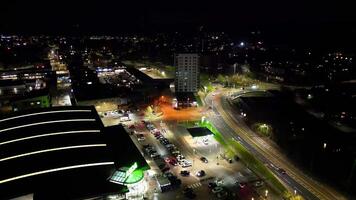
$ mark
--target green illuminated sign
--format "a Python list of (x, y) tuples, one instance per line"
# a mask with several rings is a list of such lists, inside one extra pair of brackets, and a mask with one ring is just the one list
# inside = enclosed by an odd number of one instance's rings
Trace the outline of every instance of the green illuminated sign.
[(129, 177), (137, 168), (138, 166), (136, 162), (126, 171), (125, 178), (125, 179)]

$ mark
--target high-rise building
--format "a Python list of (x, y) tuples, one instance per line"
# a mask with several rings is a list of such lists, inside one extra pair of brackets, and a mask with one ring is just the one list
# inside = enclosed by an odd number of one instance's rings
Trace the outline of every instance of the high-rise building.
[(174, 58), (176, 68), (175, 77), (175, 91), (179, 93), (183, 93), (196, 92), (198, 91), (199, 83), (199, 54), (188, 53), (186, 54), (176, 54)]

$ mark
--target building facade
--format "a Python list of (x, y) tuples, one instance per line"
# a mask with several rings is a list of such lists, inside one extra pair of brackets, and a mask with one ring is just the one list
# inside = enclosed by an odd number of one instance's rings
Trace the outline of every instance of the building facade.
[(198, 91), (199, 83), (199, 56), (200, 55), (191, 53), (192, 54), (177, 54), (173, 57), (175, 58), (174, 62), (176, 67), (175, 78), (175, 91), (179, 93), (186, 93), (193, 92), (193, 93)]

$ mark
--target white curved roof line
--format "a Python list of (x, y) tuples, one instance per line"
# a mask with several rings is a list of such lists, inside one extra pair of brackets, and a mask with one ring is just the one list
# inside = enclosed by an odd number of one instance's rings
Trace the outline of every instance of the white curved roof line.
[(40, 112), (28, 114), (21, 115), (7, 118), (3, 119), (0, 119), (0, 122), (8, 121), (9, 120), (21, 118), (30, 116), (46, 114), (58, 113), (69, 112), (91, 112), (91, 110), (60, 110), (56, 111), (50, 111)]
[(4, 158), (0, 159), (0, 162), (4, 161), (28, 156), (38, 154), (50, 152), (57, 151), (72, 149), (84, 148), (97, 147), (104, 147), (107, 145), (105, 144), (89, 144), (87, 145), (82, 145), (70, 146), (62, 147), (47, 149), (36, 151), (20, 154)]
[(95, 119), (69, 119), (67, 120), (57, 120), (41, 122), (32, 123), (18, 126), (2, 129), (1, 128), (0, 133), (3, 132), (16, 129), (21, 128), (33, 126), (37, 125), (48, 124), (54, 123), (69, 122), (84, 121), (82, 122), (89, 121), (95, 121)]
[(65, 167), (51, 169), (35, 172), (18, 176), (2, 180), (0, 180), (0, 184), (1, 184), (12, 181), (29, 177), (38, 175), (45, 174), (53, 172), (62, 171), (72, 169), (80, 168), (97, 166), (108, 165), (112, 165), (115, 163), (113, 162), (101, 162), (99, 163), (91, 163), (78, 165), (74, 165)]
[(77, 130), (79, 131), (74, 131), (58, 132), (42, 134), (27, 137), (19, 138), (3, 142), (0, 142), (0, 146), (3, 145), (16, 142), (28, 140), (36, 138), (52, 136), (59, 135), (69, 134), (82, 133), (98, 133), (101, 131), (99, 130)]

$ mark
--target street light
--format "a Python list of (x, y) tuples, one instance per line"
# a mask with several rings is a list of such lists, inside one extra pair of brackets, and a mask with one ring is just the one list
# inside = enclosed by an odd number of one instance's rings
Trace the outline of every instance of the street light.
[(206, 117), (204, 116), (202, 116), (201, 119), (201, 123), (204, 123)]
[(265, 191), (265, 198), (269, 197), (268, 196), (268, 192), (270, 191), (266, 190)]

